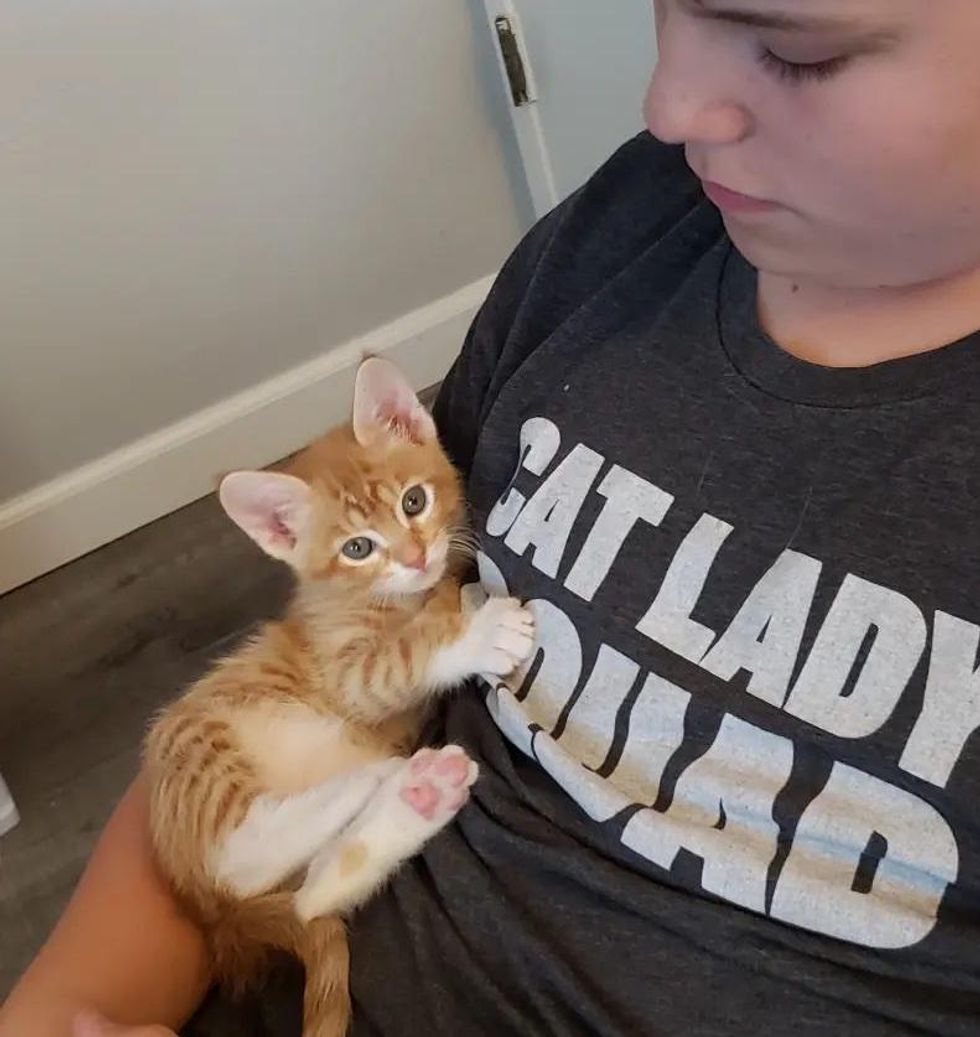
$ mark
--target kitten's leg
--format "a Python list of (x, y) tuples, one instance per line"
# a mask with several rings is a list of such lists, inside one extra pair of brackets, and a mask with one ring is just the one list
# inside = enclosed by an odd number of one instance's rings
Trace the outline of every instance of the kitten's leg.
[(307, 864), (358, 815), (376, 794), (385, 779), (406, 762), (400, 759), (390, 759), (366, 766), (290, 796), (260, 795), (252, 802), (244, 819), (215, 849), (211, 862), (211, 873), (215, 881), (240, 897), (248, 897), (267, 891)]
[(467, 800), (469, 788), (477, 778), (477, 766), (459, 746), (450, 745), (440, 750), (422, 749), (408, 761), (400, 761), (399, 769), (384, 782), (365, 809), (336, 842), (329, 845), (312, 860), (305, 881), (296, 896), (297, 914), (306, 921), (319, 916), (348, 911), (362, 902), (382, 884), (401, 863), (419, 851), (430, 838), (448, 824)]
[(484, 674), (502, 677), (509, 674), (528, 658), (534, 647), (534, 622), (530, 612), (514, 598), (491, 597), (465, 619), (461, 634), (454, 640), (433, 652), (426, 671), (425, 684), (431, 687), (453, 686), (476, 674)]

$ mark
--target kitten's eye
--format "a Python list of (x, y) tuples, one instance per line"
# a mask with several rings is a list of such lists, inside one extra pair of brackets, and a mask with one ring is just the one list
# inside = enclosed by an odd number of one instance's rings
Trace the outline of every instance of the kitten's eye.
[(342, 554), (349, 559), (356, 561), (360, 561), (369, 557), (373, 552), (375, 548), (374, 542), (368, 537), (361, 536), (352, 538), (344, 543), (341, 549)]
[(407, 490), (403, 496), (402, 501), (402, 508), (405, 514), (410, 517), (416, 516), (420, 514), (424, 511), (428, 501), (427, 495), (425, 489), (420, 485), (416, 485)]

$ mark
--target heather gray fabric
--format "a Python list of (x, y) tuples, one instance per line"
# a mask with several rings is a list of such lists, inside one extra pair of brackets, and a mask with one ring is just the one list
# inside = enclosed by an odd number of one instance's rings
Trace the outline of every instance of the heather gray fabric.
[(794, 360), (762, 335), (755, 320), (755, 274), (733, 249), (678, 152), (642, 135), (622, 149), (588, 186), (536, 228), (507, 265), (439, 399), (437, 418), (448, 446), (469, 475), (484, 589), (532, 600), (542, 640), (537, 656), (509, 687), (468, 688), (445, 711), (445, 738), (465, 744), (483, 767), (471, 806), (353, 922), (355, 1037), (483, 1034), (856, 1035), (980, 1033), (980, 857), (976, 804), (980, 798), (980, 599), (978, 589), (980, 346), (972, 339), (923, 356), (860, 370), (823, 370)]

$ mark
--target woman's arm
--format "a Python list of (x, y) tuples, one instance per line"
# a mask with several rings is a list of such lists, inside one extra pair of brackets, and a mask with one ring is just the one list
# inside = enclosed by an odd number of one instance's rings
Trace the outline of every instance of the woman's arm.
[(181, 912), (153, 863), (147, 819), (148, 803), (146, 785), (139, 777), (123, 797), (101, 836), (76, 891), (54, 931), (0, 1011), (0, 1037), (69, 1037), (72, 1021), (79, 1009), (93, 1007), (119, 1023), (181, 1025), (200, 1002), (210, 982), (206, 947), (200, 932)]

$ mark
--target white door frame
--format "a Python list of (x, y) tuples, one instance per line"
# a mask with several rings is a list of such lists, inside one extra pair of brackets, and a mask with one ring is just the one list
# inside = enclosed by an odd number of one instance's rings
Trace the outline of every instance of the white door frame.
[[(509, 106), (535, 214), (540, 218), (556, 206), (560, 200), (537, 105), (538, 96), (532, 66), (527, 53), (519, 14), (511, 0), (483, 0), (497, 55), (505, 97)], [(524, 67), (527, 85), (527, 102), (517, 106), (512, 99), (507, 72), (502, 53), (497, 41), (497, 18), (507, 18), (514, 35)]]

